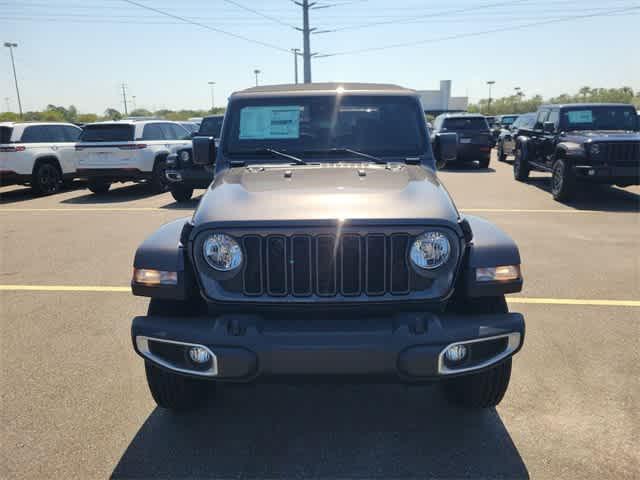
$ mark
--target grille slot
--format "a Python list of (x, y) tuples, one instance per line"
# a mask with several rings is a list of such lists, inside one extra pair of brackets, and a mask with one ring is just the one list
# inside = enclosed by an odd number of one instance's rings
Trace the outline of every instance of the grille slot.
[(412, 270), (408, 264), (407, 255), (411, 237), (405, 233), (386, 235), (382, 233), (345, 233), (337, 240), (335, 235), (320, 233), (316, 235), (297, 233), (290, 236), (247, 234), (240, 239), (247, 259), (242, 275), (242, 294), (249, 296), (265, 295), (275, 297), (293, 296), (298, 297), (312, 296), (331, 297), (335, 296), (354, 297), (362, 295), (381, 296), (386, 294), (403, 295), (411, 291)]

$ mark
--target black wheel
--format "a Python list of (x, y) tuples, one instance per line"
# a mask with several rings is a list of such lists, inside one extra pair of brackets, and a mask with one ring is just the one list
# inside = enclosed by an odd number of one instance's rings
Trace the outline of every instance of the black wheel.
[(184, 202), (190, 200), (193, 194), (193, 188), (190, 188), (182, 186), (171, 186), (171, 193), (174, 199), (178, 202)]
[(523, 182), (527, 180), (529, 176), (530, 170), (526, 156), (523, 151), (522, 146), (516, 146), (515, 157), (513, 165), (514, 178), (519, 181)]
[(150, 184), (151, 188), (154, 193), (163, 193), (167, 191), (169, 187), (168, 182), (165, 176), (166, 162), (163, 158), (155, 163)]
[(110, 188), (111, 182), (100, 180), (89, 180), (87, 187), (89, 190), (95, 194), (103, 194), (107, 192)]
[(575, 191), (575, 180), (569, 167), (565, 160), (559, 159), (554, 163), (552, 171), (551, 190), (553, 198), (557, 201), (562, 201), (569, 200), (573, 195)]
[(495, 407), (499, 404), (507, 390), (509, 384), (512, 365), (512, 360), (509, 358), (491, 369), (478, 373), (455, 378), (448, 380), (443, 384), (445, 395), (450, 403), (467, 408), (479, 409)]
[(498, 142), (497, 153), (497, 157), (498, 161), (503, 162), (505, 162), (507, 158), (506, 154), (505, 156), (503, 145), (501, 141), (499, 144)]
[(490, 161), (490, 157), (489, 157), (479, 160), (479, 167), (482, 169), (486, 169), (489, 167)]
[(145, 368), (148, 386), (152, 396), (159, 407), (177, 411), (186, 411), (195, 409), (203, 405), (212, 395), (215, 389), (215, 383), (184, 376), (178, 375), (162, 369), (148, 362), (145, 362)]
[(31, 185), (35, 193), (40, 194), (52, 194), (58, 192), (62, 185), (62, 175), (58, 166), (53, 163), (43, 162), (36, 165), (33, 173)]

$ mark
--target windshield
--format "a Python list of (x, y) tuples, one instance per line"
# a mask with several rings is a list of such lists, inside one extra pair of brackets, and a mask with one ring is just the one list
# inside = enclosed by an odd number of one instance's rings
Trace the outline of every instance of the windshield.
[(637, 113), (635, 109), (629, 106), (594, 106), (592, 107), (578, 107), (562, 111), (561, 120), (561, 129), (568, 130), (638, 130), (638, 122)]
[(227, 116), (223, 150), (230, 155), (250, 154), (269, 148), (296, 155), (323, 155), (354, 150), (376, 156), (418, 156), (424, 153), (426, 146), (426, 132), (423, 114), (418, 103), (413, 97), (391, 96), (330, 96), (293, 97), (239, 100), (233, 103)]
[(201, 135), (212, 136), (215, 138), (219, 138), (221, 132), (223, 120), (222, 116), (218, 117), (210, 117), (203, 119), (198, 132)]
[(95, 124), (85, 126), (80, 137), (80, 142), (124, 142), (133, 140), (134, 133), (134, 129), (133, 125), (127, 124)]
[(509, 125), (513, 124), (518, 117), (519, 116), (505, 116), (501, 118), (501, 124), (504, 125)]
[(485, 130), (485, 131), (489, 129), (486, 119), (482, 117), (456, 117), (445, 119), (444, 124), (444, 128), (455, 131), (462, 130)]

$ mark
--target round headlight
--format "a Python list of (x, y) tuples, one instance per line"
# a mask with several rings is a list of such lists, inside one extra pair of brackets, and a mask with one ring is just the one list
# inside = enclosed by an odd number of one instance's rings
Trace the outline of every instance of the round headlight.
[(191, 156), (189, 151), (188, 150), (184, 150), (180, 152), (179, 156), (181, 161), (183, 162), (187, 162), (189, 161)]
[(590, 153), (594, 156), (598, 156), (600, 153), (600, 145), (596, 143), (595, 144), (591, 144), (590, 149)]
[(439, 232), (426, 232), (415, 239), (410, 251), (410, 259), (415, 266), (420, 268), (429, 270), (437, 268), (446, 263), (450, 255), (451, 247), (449, 240), (445, 235)]
[(210, 266), (216, 270), (225, 272), (233, 270), (237, 268), (241, 265), (243, 258), (242, 250), (237, 242), (231, 236), (216, 233), (208, 237), (203, 244), (203, 254), (205, 259)]

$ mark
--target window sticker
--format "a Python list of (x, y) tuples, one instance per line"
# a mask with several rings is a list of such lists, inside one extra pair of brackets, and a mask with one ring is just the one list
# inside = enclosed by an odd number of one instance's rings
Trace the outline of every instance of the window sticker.
[(568, 111), (567, 114), (570, 123), (575, 124), (586, 124), (593, 123), (593, 116), (591, 110), (575, 110), (573, 111)]
[(240, 122), (239, 139), (244, 140), (279, 139), (295, 139), (299, 138), (300, 110), (300, 106), (295, 105), (293, 106), (268, 106), (246, 107), (242, 108), (240, 114)]

